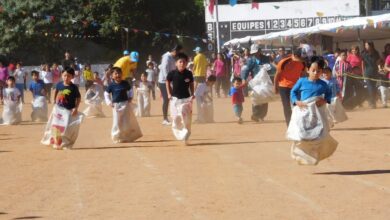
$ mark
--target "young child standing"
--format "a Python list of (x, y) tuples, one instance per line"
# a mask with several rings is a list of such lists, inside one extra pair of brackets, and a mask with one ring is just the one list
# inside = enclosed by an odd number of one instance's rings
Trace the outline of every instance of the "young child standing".
[(301, 165), (316, 165), (320, 161), (332, 155), (336, 149), (338, 144), (329, 134), (330, 128), (325, 106), (331, 103), (332, 93), (327, 84), (320, 77), (323, 67), (323, 62), (318, 61), (312, 62), (308, 71), (309, 76), (298, 80), (291, 91), (291, 101), (294, 106), (293, 112), (287, 132), (287, 138), (294, 141), (292, 146), (291, 155), (293, 159), (297, 161)]
[(63, 81), (58, 83), (57, 83), (54, 95), (54, 108), (46, 127), (43, 139), (42, 139), (41, 143), (45, 145), (52, 145), (54, 149), (58, 149), (58, 150), (71, 148), (77, 139), (79, 131), (79, 128), (83, 118), (83, 115), (78, 112), (79, 105), (81, 101), (81, 96), (78, 87), (74, 84), (72, 82), (75, 72), (73, 68), (66, 67), (63, 71), (61, 76)]
[(51, 68), (50, 70), (52, 74), (53, 82), (53, 88), (55, 89), (56, 84), (60, 81), (61, 76), (61, 72), (59, 67), (57, 63), (53, 63)]
[(47, 64), (43, 64), (42, 67), (42, 69), (40, 73), (40, 78), (44, 81), (46, 93), (46, 97), (49, 103), (51, 103), (51, 91), (53, 84), (53, 79), (51, 71), (50, 73), (49, 65)]
[(141, 80), (138, 86), (137, 87), (137, 106), (138, 104), (137, 112), (137, 116), (144, 117), (149, 117), (150, 115), (151, 104), (150, 99), (150, 85), (148, 79), (148, 74), (146, 73), (142, 73), (140, 79)]
[(23, 105), (24, 103), (24, 91), (26, 88), (26, 74), (23, 69), (20, 62), (19, 61), (16, 65), (16, 68), (13, 75), (14, 75), (16, 82), (16, 87), (21, 93), (21, 98)]
[(187, 146), (191, 132), (192, 110), (192, 101), (194, 97), (194, 80), (192, 72), (186, 69), (188, 61), (188, 56), (183, 53), (179, 53), (176, 57), (176, 69), (168, 73), (167, 77), (166, 86), (168, 95), (168, 99), (171, 99), (171, 106), (172, 128), (174, 134), (177, 140), (183, 140)]
[(330, 68), (326, 66), (323, 71), (323, 76), (322, 80), (324, 80), (327, 84), (331, 92), (331, 99), (332, 99), (330, 104), (327, 104), (327, 108), (329, 116), (331, 121), (330, 122), (332, 126), (333, 124), (334, 123), (338, 123), (347, 120), (347, 117), (344, 109), (341, 103), (342, 97), (338, 82), (336, 78), (337, 77), (332, 77), (332, 72)]
[(91, 69), (91, 65), (90, 64), (86, 64), (84, 68), (83, 75), (84, 80), (85, 84), (85, 90), (87, 91), (92, 85), (94, 81), (94, 74)]
[(22, 120), (22, 114), (21, 116), (22, 108), (21, 97), (21, 93), (18, 88), (16, 88), (15, 78), (13, 76), (9, 76), (6, 81), (7, 87), (3, 89), (3, 98), (4, 102), (3, 115), (2, 114), (3, 120), (3, 124), (10, 125), (14, 125), (19, 124)]
[(29, 86), (29, 90), (31, 91), (33, 97), (32, 106), (33, 110), (31, 114), (32, 121), (36, 121), (38, 120), (43, 121), (47, 121), (47, 110), (48, 112), (47, 106), (46, 93), (45, 86), (43, 80), (39, 79), (39, 72), (34, 70), (31, 73), (31, 75), (32, 81)]
[(147, 76), (147, 81), (149, 85), (149, 89), (151, 90), (153, 100), (157, 99), (156, 98), (155, 93), (156, 82), (157, 72), (154, 66), (154, 62), (148, 62), (147, 65), (148, 68), (147, 68), (145, 72), (146, 72)]
[(112, 67), (112, 78), (113, 82), (107, 87), (104, 93), (106, 104), (113, 108), (113, 124), (111, 134), (112, 140), (116, 143), (133, 142), (139, 138), (142, 137), (142, 133), (132, 110), (131, 101), (133, 96), (132, 89), (128, 81), (122, 79), (122, 73), (121, 68), (117, 67)]
[(241, 124), (243, 123), (242, 114), (243, 110), (244, 94), (243, 90), (244, 86), (242, 84), (242, 79), (239, 77), (234, 77), (233, 80), (233, 85), (230, 91), (230, 95), (232, 98), (233, 110), (237, 119), (239, 124)]
[(197, 104), (197, 118), (196, 122), (201, 123), (210, 123), (214, 122), (213, 115), (213, 102), (211, 90), (212, 86), (215, 84), (216, 80), (216, 76), (215, 75), (211, 75), (207, 77), (206, 82), (202, 83), (199, 83), (197, 88), (195, 92), (195, 96)]
[(336, 76), (338, 87), (340, 88), (341, 96), (342, 97), (344, 96), (345, 86), (344, 86), (346, 75), (346, 74), (351, 72), (351, 66), (347, 60), (347, 56), (346, 51), (341, 51), (339, 56), (334, 66), (335, 78)]

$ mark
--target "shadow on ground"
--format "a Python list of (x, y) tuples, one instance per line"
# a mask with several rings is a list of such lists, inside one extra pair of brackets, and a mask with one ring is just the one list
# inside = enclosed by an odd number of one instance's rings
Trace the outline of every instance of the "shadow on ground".
[(313, 173), (316, 175), (369, 175), (386, 174), (390, 174), (390, 170), (367, 170), (365, 171), (343, 171), (329, 172)]

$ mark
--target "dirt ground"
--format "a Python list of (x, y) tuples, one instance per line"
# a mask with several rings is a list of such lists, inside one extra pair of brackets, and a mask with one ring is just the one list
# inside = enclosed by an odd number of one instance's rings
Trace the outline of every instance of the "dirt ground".
[(189, 147), (174, 139), (170, 127), (161, 126), (161, 100), (152, 102), (152, 117), (138, 119), (145, 136), (135, 143), (123, 144), (113, 144), (110, 137), (111, 121), (111, 109), (104, 107), (107, 118), (87, 119), (83, 122), (79, 136), (73, 150), (59, 151), (40, 145), (44, 124), (30, 122), (31, 104), (24, 105), (23, 114), (24, 123), (17, 126), (0, 126), (0, 219), (191, 219), (390, 219), (390, 109), (374, 109), (361, 108), (348, 113), (350, 120), (334, 127), (332, 134), (340, 145), (332, 157), (313, 167), (299, 166), (290, 157), (290, 144), (284, 136), (286, 130), (280, 101), (271, 103), (266, 121), (262, 123), (250, 122), (250, 104), (247, 98), (244, 109), (244, 125), (236, 124), (229, 98), (215, 99), (215, 124), (194, 124)]

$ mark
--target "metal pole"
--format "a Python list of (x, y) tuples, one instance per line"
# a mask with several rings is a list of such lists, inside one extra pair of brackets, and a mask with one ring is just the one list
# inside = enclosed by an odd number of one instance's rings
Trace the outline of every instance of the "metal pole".
[(369, 16), (369, 0), (365, 0), (365, 15), (368, 16)]
[(220, 43), (219, 28), (219, 24), (218, 9), (218, 0), (215, 0), (216, 12), (216, 34), (217, 48), (217, 52), (220, 53)]

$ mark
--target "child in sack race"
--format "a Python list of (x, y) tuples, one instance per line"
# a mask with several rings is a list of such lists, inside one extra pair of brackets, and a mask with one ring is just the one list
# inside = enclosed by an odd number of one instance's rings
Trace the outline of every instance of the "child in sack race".
[(342, 96), (340, 88), (336, 77), (332, 77), (332, 72), (330, 68), (326, 67), (323, 71), (323, 76), (322, 80), (326, 82), (328, 86), (331, 91), (331, 103), (327, 105), (327, 111), (330, 122), (331, 127), (333, 127), (334, 123), (339, 123), (347, 120), (348, 118), (342, 105)]
[(318, 162), (332, 155), (336, 149), (338, 144), (329, 134), (330, 129), (326, 111), (326, 103), (331, 103), (331, 91), (325, 82), (319, 79), (324, 65), (321, 59), (312, 63), (308, 71), (309, 76), (304, 78), (300, 78), (291, 91), (291, 101), (294, 106), (290, 123), (287, 132), (287, 139), (294, 141), (291, 150), (291, 157), (301, 165), (317, 165)]
[(187, 146), (188, 140), (191, 134), (192, 108), (192, 102), (194, 98), (194, 80), (192, 72), (187, 69), (186, 68), (188, 60), (188, 56), (183, 53), (181, 53), (176, 56), (176, 69), (168, 73), (166, 84), (168, 94), (168, 98), (171, 100), (170, 104), (171, 108), (172, 126), (173, 133), (177, 140), (183, 140)]
[(32, 106), (32, 110), (31, 117), (32, 121), (38, 121), (47, 122), (48, 107), (46, 97), (46, 89), (43, 80), (39, 79), (39, 72), (35, 70), (34, 69), (31, 73), (32, 81), (29, 86), (29, 90), (31, 91), (33, 97)]
[(131, 102), (133, 96), (132, 89), (128, 81), (122, 79), (122, 72), (121, 68), (117, 67), (112, 67), (112, 77), (113, 81), (106, 89), (104, 93), (105, 100), (107, 105), (111, 106), (113, 110), (113, 124), (111, 134), (112, 139), (114, 143), (118, 143), (133, 142), (143, 136), (138, 123), (132, 109)]
[(212, 123), (214, 122), (213, 111), (213, 99), (211, 93), (212, 95), (212, 88), (216, 81), (216, 77), (215, 75), (211, 75), (207, 77), (206, 82), (200, 83), (199, 84), (195, 92), (195, 96), (197, 104), (197, 120), (194, 122), (201, 123)]
[(150, 84), (147, 79), (147, 77), (148, 77), (146, 73), (142, 73), (140, 77), (141, 81), (137, 87), (137, 108), (136, 115), (140, 117), (149, 117), (151, 116), (150, 112), (151, 108), (151, 97), (150, 99), (151, 93), (152, 88), (151, 90)]
[(79, 105), (81, 101), (81, 96), (78, 87), (72, 83), (72, 80), (75, 75), (74, 69), (69, 67), (64, 69), (61, 75), (63, 81), (58, 83), (57, 83), (55, 92), (54, 97), (54, 105), (52, 113), (49, 119), (45, 129), (44, 136), (41, 141), (42, 144), (47, 145), (52, 145), (53, 148), (59, 150), (64, 150), (72, 148), (78, 136), (80, 125), (83, 119), (83, 114), (78, 111)]
[(3, 110), (2, 119), (2, 124), (7, 125), (15, 125), (19, 124), (22, 120), (22, 109), (21, 94), (20, 90), (16, 87), (16, 81), (15, 77), (11, 76), (9, 76), (6, 81), (6, 83), (7, 87), (3, 89), (2, 93), (3, 95), (4, 106)]

